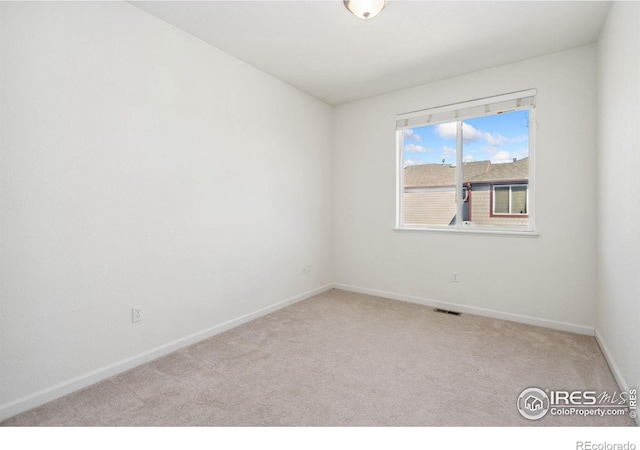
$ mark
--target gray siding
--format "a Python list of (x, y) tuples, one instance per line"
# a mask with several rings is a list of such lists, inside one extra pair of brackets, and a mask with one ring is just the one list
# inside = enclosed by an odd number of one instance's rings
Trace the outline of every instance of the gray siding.
[(455, 193), (455, 188), (444, 190), (440, 189), (432, 191), (404, 193), (404, 221), (405, 225), (425, 225), (448, 226), (456, 214)]

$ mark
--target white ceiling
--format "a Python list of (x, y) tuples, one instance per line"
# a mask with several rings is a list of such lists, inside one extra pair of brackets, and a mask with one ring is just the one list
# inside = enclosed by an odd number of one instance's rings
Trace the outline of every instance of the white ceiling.
[(189, 2), (173, 1), (131, 2), (136, 6), (226, 52), (330, 104), (335, 105), (525, 59), (585, 44), (595, 42), (608, 12), (609, 2), (583, 1), (556, 2), (552, 1), (407, 1), (391, 0), (380, 15), (368, 21), (357, 19), (346, 10), (341, 0), (319, 1), (236, 1)]

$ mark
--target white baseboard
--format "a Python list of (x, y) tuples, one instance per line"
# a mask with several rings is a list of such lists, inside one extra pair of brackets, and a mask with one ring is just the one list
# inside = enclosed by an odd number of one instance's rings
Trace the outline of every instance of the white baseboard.
[[(595, 337), (598, 344), (608, 364), (616, 382), (621, 391), (625, 392), (629, 391), (630, 387), (624, 378), (615, 361), (600, 332), (596, 328), (595, 333)], [(635, 420), (637, 426), (640, 426), (640, 417), (636, 417)]]
[(313, 296), (333, 288), (333, 284), (328, 284), (311, 290), (228, 321), (176, 340), (142, 353), (63, 382), (10, 402), (0, 405), (0, 421), (4, 420), (39, 406), (63, 396), (128, 370), (215, 335)]
[(592, 336), (594, 335), (594, 328), (587, 326), (545, 319), (482, 308), (446, 302), (425, 298), (390, 292), (336, 283), (333, 286), (338, 289), (403, 301), (449, 310), (510, 321), (575, 333)]

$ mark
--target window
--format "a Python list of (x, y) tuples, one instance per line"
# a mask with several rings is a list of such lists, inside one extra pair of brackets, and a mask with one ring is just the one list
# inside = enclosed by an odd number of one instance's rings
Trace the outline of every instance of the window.
[(492, 215), (527, 215), (527, 203), (528, 185), (524, 184), (525, 185), (493, 185), (493, 192)]
[(535, 100), (535, 90), (515, 93), (399, 115), (396, 121), (398, 156), (397, 229), (443, 229), (455, 231), (470, 231), (533, 232), (533, 134), (532, 129)]

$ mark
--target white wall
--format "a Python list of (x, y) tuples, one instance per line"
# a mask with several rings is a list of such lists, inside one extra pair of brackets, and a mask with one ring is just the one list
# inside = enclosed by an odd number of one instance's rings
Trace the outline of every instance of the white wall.
[[(455, 304), (455, 309), (508, 318), (574, 331), (593, 334), (596, 304), (596, 213), (595, 209), (596, 101), (596, 47), (590, 45), (348, 104), (338, 107), (334, 119), (334, 279), (341, 287), (421, 302)], [(449, 234), (433, 232), (393, 232), (395, 211), (395, 118), (397, 114), (530, 88), (537, 88), (536, 172), (536, 238)], [(461, 283), (450, 282), (453, 271), (460, 273)]]
[[(332, 108), (125, 3), (4, 3), (0, 4), (0, 352), (0, 419), (138, 362), (170, 349), (166, 346), (184, 337), (198, 338), (221, 329), (215, 327), (280, 302), (296, 300), (330, 283), (331, 196), (330, 171)], [(131, 324), (131, 306), (144, 305), (144, 322)], [(312, 265), (311, 275), (301, 275), (302, 265)]]
[(638, 173), (640, 166), (640, 29), (640, 2), (614, 2), (599, 41), (598, 118), (598, 286), (597, 335), (606, 352), (613, 370), (623, 390), (631, 387), (640, 388), (640, 233), (638, 229), (640, 225), (640, 187)]

